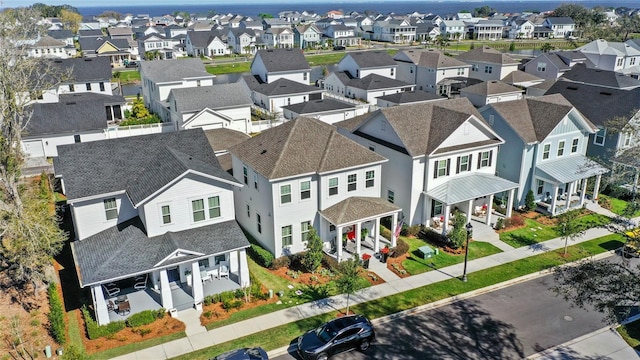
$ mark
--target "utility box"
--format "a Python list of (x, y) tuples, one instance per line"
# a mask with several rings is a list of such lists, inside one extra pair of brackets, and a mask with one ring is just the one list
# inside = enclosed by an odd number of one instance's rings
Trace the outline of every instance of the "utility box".
[(437, 249), (434, 251), (431, 247), (424, 245), (426, 246), (419, 247), (418, 249), (423, 256), (423, 259), (426, 260), (432, 257), (437, 254)]

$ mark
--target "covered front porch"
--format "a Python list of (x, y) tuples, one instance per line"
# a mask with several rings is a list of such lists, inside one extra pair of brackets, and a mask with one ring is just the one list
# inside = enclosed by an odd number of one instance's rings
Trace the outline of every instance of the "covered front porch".
[[(361, 256), (363, 252), (363, 246), (367, 246), (376, 254), (384, 244), (395, 247), (399, 231), (393, 231), (402, 227), (397, 220), (402, 209), (384, 199), (368, 197), (351, 197), (319, 212), (321, 224), (319, 235), (325, 245), (325, 251), (339, 261), (345, 260), (351, 256), (347, 252)], [(380, 221), (386, 217), (391, 217), (392, 234), (390, 240), (384, 239), (380, 233)]]
[(513, 208), (514, 192), (518, 184), (490, 174), (481, 174), (477, 173), (454, 178), (441, 185), (423, 193), (423, 212), (425, 216), (422, 223), (437, 230), (445, 236), (453, 221), (453, 215), (452, 208), (465, 214), (467, 224), (474, 218), (488, 225), (491, 223), (494, 199), (495, 194), (506, 193), (506, 217), (510, 217)]
[(597, 163), (583, 156), (572, 157), (541, 164), (536, 167), (534, 175), (534, 191), (537, 207), (544, 212), (554, 216), (573, 209), (582, 208), (584, 205), (587, 193), (587, 182), (589, 178), (595, 177), (595, 183), (592, 196), (593, 199), (597, 199), (599, 191), (602, 175), (610, 171)]

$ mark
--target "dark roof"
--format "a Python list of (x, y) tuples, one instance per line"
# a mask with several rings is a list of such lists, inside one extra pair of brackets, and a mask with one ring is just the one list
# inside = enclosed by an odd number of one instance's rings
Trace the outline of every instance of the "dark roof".
[(232, 182), (237, 182), (220, 168), (218, 161), (202, 129), (194, 129), (168, 133), (164, 133), (58, 146), (58, 157), (54, 164), (55, 174), (64, 178), (67, 196), (70, 200), (122, 191), (126, 191), (134, 206), (187, 171), (191, 170)]
[(261, 59), (268, 72), (281, 72), (286, 71), (309, 70), (311, 69), (301, 49), (287, 48), (277, 49), (259, 50), (256, 55), (253, 61), (255, 62), (259, 58)]
[(187, 36), (194, 47), (199, 48), (204, 48), (208, 46), (215, 37), (213, 33), (208, 31), (194, 31), (192, 30), (187, 32)]
[(80, 30), (79, 29), (78, 34), (80, 38), (85, 37), (97, 37), (104, 36), (101, 30), (99, 29), (88, 29), (84, 30)]
[(320, 112), (340, 110), (354, 109), (355, 105), (347, 103), (330, 98), (323, 99), (313, 100), (310, 101), (294, 104), (288, 106), (284, 106), (283, 109), (286, 109), (300, 115), (317, 113)]
[(403, 50), (394, 56), (394, 60), (405, 62), (408, 60), (417, 65), (423, 67), (438, 69), (439, 68), (462, 67), (470, 67), (471, 65), (452, 57), (444, 55), (440, 50), (434, 49), (413, 49), (409, 50)]
[(640, 87), (640, 80), (612, 71), (588, 68), (583, 64), (576, 64), (569, 71), (564, 73), (561, 78), (573, 82), (602, 86), (603, 87), (621, 89), (631, 89)]
[(384, 157), (370, 150), (338, 133), (336, 127), (315, 119), (303, 117), (298, 118), (264, 131), (258, 135), (229, 149), (231, 153), (268, 179), (275, 179), (310, 173), (320, 173), (387, 161)]
[(186, 112), (199, 111), (205, 108), (208, 108), (213, 110), (223, 108), (242, 106), (244, 105), (248, 106), (252, 104), (251, 99), (244, 89), (242, 84), (238, 83), (231, 83), (227, 84), (221, 84), (208, 86), (185, 88), (176, 88), (171, 90), (174, 99), (177, 103), (178, 109), (182, 112)]
[(574, 20), (570, 17), (548, 17), (547, 20), (551, 23), (555, 25), (568, 25), (575, 24)]
[(127, 39), (120, 38), (112, 39), (105, 37), (87, 37), (83, 38), (79, 38), (78, 42), (83, 52), (94, 52), (100, 48), (104, 43), (108, 42), (120, 50), (125, 50), (131, 48), (127, 40)]
[[(483, 118), (467, 98), (458, 98), (444, 101), (439, 101), (383, 108), (371, 113), (360, 116), (360, 124), (365, 123), (370, 119), (383, 117), (399, 137), (403, 147), (396, 149), (411, 156), (430, 155), (460, 126), (472, 116), (483, 122)], [(357, 120), (341, 122), (334, 124), (349, 130), (358, 135), (366, 137), (367, 135), (358, 131), (359, 125), (352, 127)], [(497, 137), (494, 141), (500, 141)]]
[(605, 88), (600, 86), (574, 83), (568, 81), (558, 80), (545, 94), (561, 94), (583, 114), (596, 125), (603, 128), (609, 120), (615, 117), (626, 117), (631, 118), (631, 111), (637, 111), (640, 104), (640, 90), (625, 90), (609, 88)]
[(250, 90), (269, 96), (275, 96), (291, 94), (312, 93), (323, 92), (323, 90), (315, 86), (307, 85), (284, 78), (280, 78), (272, 83), (265, 83), (261, 81), (258, 75), (253, 76), (251, 75), (245, 75), (243, 78)]
[(112, 73), (111, 64), (108, 57), (99, 57), (97, 58), (75, 58), (50, 60), (53, 67), (57, 68), (57, 73), (65, 74), (68, 71), (70, 71), (70, 79), (65, 83), (72, 82), (76, 82), (105, 81), (110, 81), (112, 77)]
[(526, 143), (542, 142), (550, 134), (572, 109), (573, 105), (560, 94), (555, 94), (545, 96), (505, 102), (494, 103), (489, 105), (493, 108), (520, 137)]
[(51, 37), (55, 39), (61, 40), (65, 40), (72, 37), (73, 39), (74, 35), (70, 30), (66, 30), (62, 29), (64, 30), (53, 30), (47, 31), (47, 34)]
[(124, 97), (119, 95), (110, 95), (98, 93), (90, 92), (85, 92), (81, 93), (64, 93), (59, 95), (59, 102), (82, 102), (86, 101), (93, 102), (98, 102), (104, 105), (115, 105), (119, 104), (123, 105), (127, 102)]
[(378, 97), (376, 98), (379, 99), (391, 102), (398, 104), (404, 104), (421, 102), (432, 101), (446, 100), (447, 98), (440, 95), (434, 93), (430, 93), (423, 91), (406, 91)]
[(517, 84), (525, 82), (541, 82), (544, 80), (534, 75), (520, 70), (516, 70), (511, 72), (501, 79), (501, 81), (510, 84)]
[(156, 61), (144, 61), (140, 62), (140, 71), (143, 76), (144, 77), (156, 83), (177, 82), (184, 80), (186, 78), (193, 78), (214, 77), (206, 71), (203, 62), (198, 58), (187, 58), (185, 59), (176, 59)]
[(392, 88), (396, 88), (406, 86), (414, 86), (403, 81), (394, 79), (384, 76), (372, 73), (362, 78), (353, 78), (348, 82), (348, 86), (360, 89), (369, 90), (383, 89)]
[(497, 64), (519, 64), (519, 61), (518, 61), (507, 54), (498, 51), (494, 49), (487, 46), (482, 46), (463, 53), (457, 56), (457, 59), (467, 62), (481, 62)]
[(373, 68), (382, 67), (397, 66), (397, 65), (391, 56), (385, 51), (368, 51), (364, 52), (350, 52), (344, 57), (351, 57), (358, 66), (360, 68)]
[(489, 95), (509, 93), (513, 93), (515, 92), (522, 93), (522, 89), (516, 87), (496, 80), (487, 81), (466, 87), (459, 91), (464, 92), (481, 95)]
[[(125, 278), (181, 263), (246, 247), (250, 245), (239, 226), (235, 220), (195, 228), (178, 232), (168, 232), (162, 235), (149, 238), (142, 222), (138, 216), (125, 222), (82, 240), (72, 242), (71, 245), (74, 259), (78, 268), (79, 281), (82, 287), (114, 279)], [(206, 254), (201, 256), (189, 254), (161, 263), (165, 259), (179, 250)]]
[(103, 130), (107, 128), (107, 122), (104, 103), (100, 101), (87, 101), (77, 102), (73, 101), (65, 102), (60, 102), (54, 103), (36, 103), (30, 106), (33, 113), (27, 125), (25, 137), (34, 137), (46, 135), (76, 133)]

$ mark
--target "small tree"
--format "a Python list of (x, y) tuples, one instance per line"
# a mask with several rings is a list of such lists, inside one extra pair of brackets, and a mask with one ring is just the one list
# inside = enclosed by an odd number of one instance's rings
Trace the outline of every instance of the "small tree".
[(453, 248), (459, 248), (463, 247), (467, 237), (467, 233), (465, 225), (466, 225), (466, 217), (462, 213), (458, 213), (454, 216), (453, 223), (453, 228), (449, 234), (449, 239), (452, 244)]
[(509, 51), (513, 51), (511, 52), (515, 51), (516, 47), (515, 44), (516, 43), (512, 41), (510, 44), (509, 49)]
[(565, 241), (564, 252), (565, 257), (568, 251), (568, 240), (575, 241), (583, 235), (585, 231), (584, 227), (580, 224), (578, 216), (579, 210), (572, 211), (566, 212), (559, 216), (558, 231), (561, 237)]
[(307, 240), (307, 250), (303, 258), (303, 263), (309, 272), (315, 273), (320, 266), (323, 258), (323, 245), (322, 241), (313, 227), (309, 229)]
[(340, 263), (340, 270), (341, 274), (336, 281), (336, 286), (339, 292), (347, 294), (346, 314), (349, 315), (349, 307), (350, 295), (354, 293), (359, 288), (358, 283), (360, 267), (359, 258), (358, 260), (355, 254), (354, 257)]
[(529, 190), (525, 198), (525, 206), (526, 210), (530, 211), (534, 209), (535, 209), (536, 206), (534, 194), (532, 190)]
[(131, 108), (130, 117), (138, 120), (147, 118), (151, 115), (149, 111), (144, 104), (143, 100), (141, 97), (137, 97), (134, 101)]
[(549, 42), (545, 43), (541, 46), (541, 50), (545, 53), (549, 52), (555, 49), (555, 47), (549, 43), (547, 43)]

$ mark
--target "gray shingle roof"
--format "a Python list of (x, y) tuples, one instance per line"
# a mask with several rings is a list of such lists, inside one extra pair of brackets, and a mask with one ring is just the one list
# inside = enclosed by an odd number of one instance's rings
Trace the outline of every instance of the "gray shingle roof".
[(90, 92), (85, 92), (83, 93), (67, 93), (59, 95), (59, 102), (77, 102), (92, 101), (99, 102), (104, 105), (115, 105), (119, 104), (123, 105), (127, 102), (124, 97), (119, 95), (110, 95), (98, 93)]
[(424, 49), (422, 50), (405, 50), (397, 54), (394, 59), (398, 61), (404, 61), (408, 59), (415, 64), (422, 67), (432, 68), (436, 69), (443, 68), (447, 68), (470, 67), (471, 65), (452, 57), (444, 55), (441, 51), (434, 49)]
[(502, 82), (509, 84), (517, 84), (525, 82), (541, 82), (544, 80), (532, 74), (530, 74), (520, 70), (516, 70), (518, 71), (513, 71), (501, 79)]
[(583, 64), (576, 64), (567, 72), (563, 74), (561, 78), (568, 81), (588, 84), (617, 89), (631, 89), (640, 87), (640, 80), (612, 71), (597, 69), (592, 69)]
[(391, 102), (398, 104), (405, 104), (421, 102), (434, 101), (446, 100), (447, 98), (433, 93), (429, 93), (424, 91), (403, 91), (405, 92), (396, 93), (384, 96), (376, 97), (379, 99)]
[(187, 36), (192, 45), (197, 48), (204, 48), (208, 46), (215, 37), (213, 33), (208, 31), (194, 31), (192, 30), (187, 32)]
[[(411, 156), (428, 155), (432, 153), (463, 123), (473, 116), (481, 121), (485, 120), (467, 98), (459, 98), (447, 100), (391, 107), (380, 109), (372, 113), (363, 115), (366, 119), (363, 122), (381, 115), (397, 134), (404, 147), (404, 151)], [(359, 132), (357, 126), (352, 132), (367, 136)], [(342, 127), (344, 123), (340, 122), (335, 125)]]
[(73, 38), (75, 36), (74, 35), (70, 30), (66, 30), (62, 29), (63, 30), (53, 30), (47, 31), (47, 34), (52, 37), (59, 40), (65, 40), (69, 38)]
[(559, 94), (541, 96), (540, 97), (490, 104), (506, 122), (521, 138), (524, 142), (529, 143), (542, 142), (549, 135), (571, 110), (574, 106), (565, 98)]
[(172, 95), (177, 104), (178, 109), (182, 112), (188, 112), (199, 111), (205, 108), (214, 110), (223, 108), (236, 107), (246, 105), (248, 106), (252, 104), (251, 98), (249, 97), (240, 83), (231, 83), (229, 84), (221, 84), (209, 86), (186, 88), (180, 88), (172, 89), (169, 97)]
[(254, 58), (254, 62), (261, 59), (268, 72), (277, 72), (303, 70), (310, 70), (310, 67), (301, 49), (286, 48), (281, 49), (277, 49), (259, 50)]
[(324, 91), (316, 86), (307, 85), (294, 81), (285, 78), (281, 78), (271, 83), (263, 83), (256, 74), (256, 76), (247, 75), (242, 78), (252, 91), (269, 96), (275, 96), (293, 94), (312, 93), (320, 93)]
[(502, 53), (494, 49), (487, 46), (482, 46), (466, 52), (462, 53), (456, 58), (465, 62), (480, 62), (498, 64), (519, 64), (519, 62), (507, 54)]
[(33, 112), (32, 116), (27, 125), (25, 137), (33, 137), (46, 135), (76, 133), (87, 131), (97, 131), (107, 129), (107, 123), (104, 102), (100, 101), (84, 101), (80, 102), (70, 101), (69, 102), (47, 103), (35, 103), (29, 107)]
[(358, 66), (358, 67), (362, 69), (369, 68), (373, 68), (393, 66), (397, 66), (397, 65), (391, 56), (385, 51), (368, 51), (364, 52), (350, 52), (344, 57), (351, 57)]
[(58, 146), (58, 157), (54, 164), (55, 174), (63, 177), (68, 199), (71, 200), (108, 193), (126, 191), (132, 201), (135, 205), (179, 176), (190, 170), (197, 171), (230, 182), (237, 182), (222, 169), (202, 129), (195, 129), (169, 133), (164, 133)]
[(570, 25), (575, 24), (574, 20), (570, 17), (548, 17), (547, 20), (548, 21), (552, 24), (557, 25)]
[(353, 109), (357, 106), (347, 103), (329, 98), (323, 99), (313, 100), (301, 103), (293, 104), (288, 106), (284, 106), (283, 108), (302, 115), (328, 111)]
[(599, 86), (575, 83), (559, 80), (545, 94), (560, 94), (565, 98), (592, 122), (597, 126), (604, 127), (609, 120), (615, 117), (626, 117), (630, 119), (632, 111), (637, 111), (640, 104), (640, 92), (638, 89), (634, 90), (625, 90), (606, 88)]
[(108, 42), (114, 46), (118, 49), (124, 51), (129, 49), (130, 47), (128, 40), (123, 38), (115, 39), (110, 39), (106, 37), (86, 37), (82, 38), (79, 38), (79, 45), (83, 52), (87, 53), (96, 52), (104, 43)]
[(245, 236), (235, 220), (196, 228), (178, 232), (169, 232), (162, 235), (149, 238), (139, 216), (80, 241), (75, 241), (71, 243), (74, 259), (77, 265), (80, 283), (82, 287), (97, 283), (133, 276), (168, 266), (175, 266), (176, 262), (172, 261), (156, 266), (161, 261), (176, 251), (181, 250), (205, 254), (205, 256), (187, 255), (179, 258), (179, 262), (185, 262), (250, 246)]
[(318, 120), (304, 117), (299, 118), (267, 130), (256, 136), (230, 149), (231, 153), (268, 179), (275, 179), (293, 176), (301, 174), (320, 173), (387, 161), (386, 159), (338, 133), (336, 127)]
[(361, 220), (383, 215), (394, 214), (402, 209), (390, 203), (385, 199), (370, 197), (350, 197), (321, 211), (320, 214), (336, 226), (353, 223)]
[(71, 71), (70, 80), (65, 82), (82, 82), (101, 81), (110, 82), (112, 75), (112, 71), (109, 58), (103, 57), (99, 57), (97, 58), (82, 58), (60, 59), (52, 60), (52, 66), (58, 69), (57, 72), (63, 74), (67, 71)]
[(362, 78), (354, 78), (349, 81), (347, 85), (355, 88), (367, 90), (372, 90), (393, 88), (404, 87), (409, 87), (414, 86), (403, 81), (390, 78), (373, 73), (372, 73)]
[(214, 77), (205, 70), (203, 62), (197, 58), (188, 58), (186, 59), (177, 59), (157, 61), (144, 61), (140, 62), (140, 70), (142, 75), (147, 78), (156, 83), (160, 83), (181, 81), (187, 78), (193, 78)]
[(500, 81), (493, 80), (491, 81), (487, 81), (477, 84), (466, 87), (460, 90), (462, 94), (462, 92), (481, 95), (492, 95), (510, 93), (522, 93), (521, 89), (511, 85), (504, 83)]

